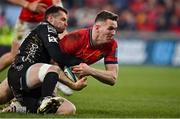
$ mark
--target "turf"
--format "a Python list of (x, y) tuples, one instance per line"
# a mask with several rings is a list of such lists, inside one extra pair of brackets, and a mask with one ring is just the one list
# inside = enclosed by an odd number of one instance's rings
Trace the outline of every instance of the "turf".
[[(65, 97), (75, 104), (77, 109), (77, 114), (72, 116), (66, 116), (72, 118), (122, 118), (126, 117), (131, 118), (137, 117), (136, 118), (180, 118), (180, 67), (164, 67), (142, 66), (120, 66), (119, 77), (117, 81), (116, 85), (112, 86), (105, 85), (91, 77), (88, 78), (88, 86), (83, 90), (79, 92), (75, 92), (71, 97)], [(24, 114), (12, 113), (5, 113), (0, 115), (0, 117), (14, 117), (18, 118), (22, 117), (31, 118), (29, 117), (40, 118), (52, 118), (63, 117), (65, 116), (51, 115)], [(6, 71), (0, 74), (1, 79), (5, 78)], [(94, 67), (103, 68), (102, 65), (94, 65)]]

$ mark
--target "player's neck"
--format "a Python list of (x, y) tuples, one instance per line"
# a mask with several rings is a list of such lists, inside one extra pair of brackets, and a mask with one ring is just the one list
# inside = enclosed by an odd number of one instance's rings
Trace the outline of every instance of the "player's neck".
[(98, 45), (97, 42), (98, 36), (95, 30), (92, 29), (91, 36), (92, 45), (95, 47)]
[(94, 26), (91, 32), (91, 37), (92, 47), (97, 48), (99, 48), (103, 47), (104, 42), (105, 43), (102, 39), (99, 34), (96, 30)]

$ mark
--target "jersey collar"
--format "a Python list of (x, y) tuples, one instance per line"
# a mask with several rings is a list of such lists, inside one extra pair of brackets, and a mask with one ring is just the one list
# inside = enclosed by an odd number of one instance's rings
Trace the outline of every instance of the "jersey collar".
[(51, 26), (55, 29), (57, 33), (59, 33), (57, 29), (56, 29), (54, 25), (52, 25), (49, 21), (45, 20), (45, 23), (49, 24)]

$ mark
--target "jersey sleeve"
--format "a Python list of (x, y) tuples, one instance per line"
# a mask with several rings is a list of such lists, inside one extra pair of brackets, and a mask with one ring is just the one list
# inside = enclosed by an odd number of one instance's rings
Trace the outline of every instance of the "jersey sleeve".
[(44, 45), (48, 52), (50, 56), (53, 60), (59, 64), (59, 66), (65, 65), (68, 66), (81, 63), (81, 60), (80, 60), (76, 58), (62, 53), (59, 47), (58, 42), (59, 38), (58, 40), (58, 34), (55, 28), (49, 25), (45, 25), (45, 26), (42, 27), (44, 28), (41, 28), (40, 36), (43, 41)]
[(114, 43), (113, 41), (110, 45), (109, 43), (108, 49), (109, 48), (106, 55), (105, 55), (104, 59), (104, 63), (107, 64), (118, 64), (118, 46), (116, 41), (114, 39)]

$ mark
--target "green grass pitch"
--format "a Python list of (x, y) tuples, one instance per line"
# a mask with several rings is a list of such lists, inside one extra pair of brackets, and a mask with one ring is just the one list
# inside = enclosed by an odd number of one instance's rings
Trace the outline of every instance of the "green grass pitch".
[[(120, 66), (119, 78), (114, 86), (110, 86), (103, 84), (96, 80), (91, 77), (88, 78), (88, 86), (80, 92), (75, 92), (71, 97), (65, 97), (76, 105), (77, 111), (76, 115), (70, 116), (66, 116), (72, 118), (122, 118), (126, 117), (131, 118), (162, 118), (160, 117), (167, 118), (180, 118), (180, 67), (164, 67), (142, 66)], [(11, 117), (22, 118), (20, 117), (33, 118), (52, 118), (67, 117), (65, 116), (61, 116), (49, 114), (49, 115), (28, 114), (8, 113), (3, 113), (5, 114), (0, 114), (0, 118), (6, 117), (10, 118)], [(2, 79), (6, 76), (6, 71), (0, 73), (0, 78)], [(94, 65), (94, 67), (103, 68), (103, 65)]]

